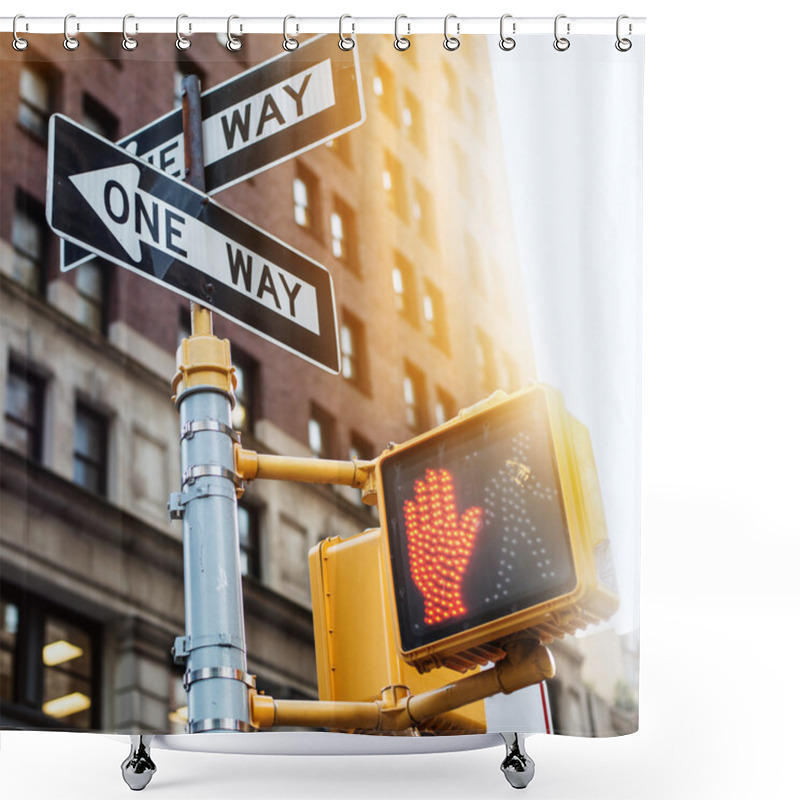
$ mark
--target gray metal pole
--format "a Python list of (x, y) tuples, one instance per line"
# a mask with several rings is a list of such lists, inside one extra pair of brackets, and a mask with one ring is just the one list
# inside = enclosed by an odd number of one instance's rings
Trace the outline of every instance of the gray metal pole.
[[(218, 386), (194, 385), (182, 390), (177, 396), (181, 425), (182, 494), (170, 498), (171, 517), (183, 519), (186, 636), (176, 639), (175, 660), (186, 665), (184, 683), (187, 688), (189, 733), (213, 731), (245, 731), (251, 729), (248, 690), (253, 682), (246, 669), (246, 651), (239, 546), (234, 445), (239, 436), (232, 428), (231, 411), (234, 400), (231, 394)], [(183, 80), (184, 144), (188, 181), (197, 188), (204, 189), (204, 178), (199, 80), (195, 76), (188, 76)], [(200, 333), (212, 337), (209, 312), (207, 330)], [(197, 316), (193, 308), (193, 328)]]

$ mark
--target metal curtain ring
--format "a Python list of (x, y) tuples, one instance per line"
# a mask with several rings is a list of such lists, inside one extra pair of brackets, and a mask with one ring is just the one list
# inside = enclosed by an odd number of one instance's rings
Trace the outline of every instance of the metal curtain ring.
[[(228, 16), (227, 27), (227, 41), (225, 45), (230, 52), (238, 52), (242, 47), (242, 39), (233, 36), (231, 32), (231, 24), (234, 19), (239, 19), (239, 17), (235, 15)], [(240, 34), (242, 29), (240, 24)]]
[[(558, 51), (563, 52), (570, 48), (570, 41), (565, 37), (559, 36), (559, 21), (562, 19), (567, 19), (567, 15), (560, 14), (555, 17), (554, 24), (554, 34), (555, 40), (553, 44), (554, 48)], [(566, 29), (566, 34), (569, 35), (571, 26), (569, 22), (567, 22)]]
[[(458, 49), (460, 45), (460, 41), (457, 37), (448, 35), (448, 24), (450, 19), (457, 19), (456, 14), (449, 14), (445, 17), (444, 24), (444, 40), (443, 45), (446, 50), (450, 51), (454, 51)], [(460, 23), (456, 22), (456, 33), (460, 33)]]
[[(499, 46), (502, 50), (507, 51), (513, 50), (516, 45), (515, 39), (510, 36), (505, 35), (504, 30), (505, 20), (513, 18), (511, 14), (503, 14), (500, 20), (500, 39)], [(512, 33), (516, 33), (516, 24), (512, 21)]]
[[(630, 50), (632, 46), (632, 41), (627, 38), (622, 38), (620, 34), (621, 22), (624, 19), (628, 19), (628, 15), (620, 15), (616, 21), (616, 39), (615, 46), (618, 51), (622, 52), (626, 52)], [(632, 34), (632, 27), (631, 23), (628, 23), (628, 34)]]
[[(188, 49), (191, 45), (191, 41), (182, 35), (180, 28), (181, 20), (189, 17), (187, 14), (179, 14), (176, 19), (176, 48), (182, 51)], [(191, 33), (191, 23), (189, 23), (189, 33)]]
[[(76, 18), (76, 14), (67, 14), (64, 19), (64, 40), (63, 45), (66, 50), (73, 51), (77, 49), (80, 43), (77, 38), (74, 37), (69, 34), (68, 29), (69, 20)], [(76, 23), (76, 32), (79, 32), (79, 24)]]
[[(12, 26), (13, 39), (12, 44), (13, 48), (18, 51), (26, 50), (29, 45), (27, 40), (18, 36), (17, 31), (17, 23), (19, 19), (25, 19), (24, 15), (19, 14), (14, 16)], [(26, 28), (27, 30), (27, 23)]]
[[(348, 19), (353, 20), (352, 16), (348, 14), (343, 14), (339, 20), (339, 40), (338, 45), (341, 50), (346, 51), (352, 50), (355, 46), (355, 40), (350, 36), (345, 36), (343, 30), (344, 19)], [(355, 29), (355, 24), (351, 22), (351, 33), (353, 33)]]
[[(127, 30), (127, 21), (135, 16), (131, 14), (127, 14), (123, 17), (122, 28), (122, 39), (121, 46), (127, 51), (135, 50), (138, 46), (138, 40), (128, 35)], [(135, 25), (135, 30), (138, 30), (138, 24)]]
[[(288, 24), (289, 20), (294, 20), (297, 18), (291, 15), (287, 15), (284, 19), (283, 28), (283, 35), (284, 39), (283, 44), (283, 49), (289, 52), (296, 50), (299, 46), (299, 41), (295, 38), (289, 37), (288, 32)], [(296, 24), (296, 32), (299, 32), (299, 26)]]
[[(401, 19), (407, 19), (406, 15), (403, 14), (396, 16), (394, 26), (394, 46), (397, 51), (406, 51), (411, 45), (410, 39), (406, 37), (401, 37), (399, 34), (399, 24)], [(407, 33), (410, 33), (410, 24), (407, 22)]]

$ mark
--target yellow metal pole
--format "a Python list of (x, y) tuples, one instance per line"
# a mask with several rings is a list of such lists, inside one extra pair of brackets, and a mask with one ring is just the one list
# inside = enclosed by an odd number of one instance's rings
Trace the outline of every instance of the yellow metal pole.
[(440, 688), (415, 696), (409, 696), (403, 687), (389, 687), (383, 690), (381, 701), (369, 702), (276, 700), (267, 696), (251, 694), (251, 722), (259, 729), (281, 726), (306, 727), (327, 727), (344, 729), (401, 731), (412, 727), (428, 719), (501, 692), (507, 694), (553, 677), (556, 671), (551, 652), (536, 640), (521, 638), (507, 642), (507, 657), (491, 669), (478, 672)]

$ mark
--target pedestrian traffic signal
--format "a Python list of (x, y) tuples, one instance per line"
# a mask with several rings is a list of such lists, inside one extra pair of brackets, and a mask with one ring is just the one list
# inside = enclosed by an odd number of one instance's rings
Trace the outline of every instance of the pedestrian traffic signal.
[(524, 630), (546, 643), (611, 616), (618, 602), (597, 473), (588, 430), (566, 411), (561, 394), (539, 383), (510, 396), (500, 392), (435, 429), (384, 452), (376, 463), (378, 498), (400, 656), (424, 671), (440, 665), (462, 670), (503, 657), (503, 640)]

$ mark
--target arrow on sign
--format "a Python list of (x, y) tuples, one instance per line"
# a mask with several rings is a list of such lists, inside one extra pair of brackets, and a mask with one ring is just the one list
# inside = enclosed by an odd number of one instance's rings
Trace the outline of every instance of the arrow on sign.
[(257, 333), (333, 373), (339, 370), (338, 334), (331, 276), (322, 266), (209, 199), (206, 195), (154, 168), (61, 115), (53, 115), (50, 124), (47, 219), (54, 231), (65, 239), (211, 307)]
[(269, 309), (318, 334), (318, 312), (314, 288), (233, 241), (228, 237), (158, 197), (139, 188), (141, 169), (136, 164), (130, 163), (101, 169), (70, 176), (70, 180), (117, 241), (133, 263), (142, 264), (142, 244), (149, 245), (152, 270), (157, 278), (163, 279), (172, 263), (179, 259), (202, 271), (205, 275), (227, 284), (261, 302)]

